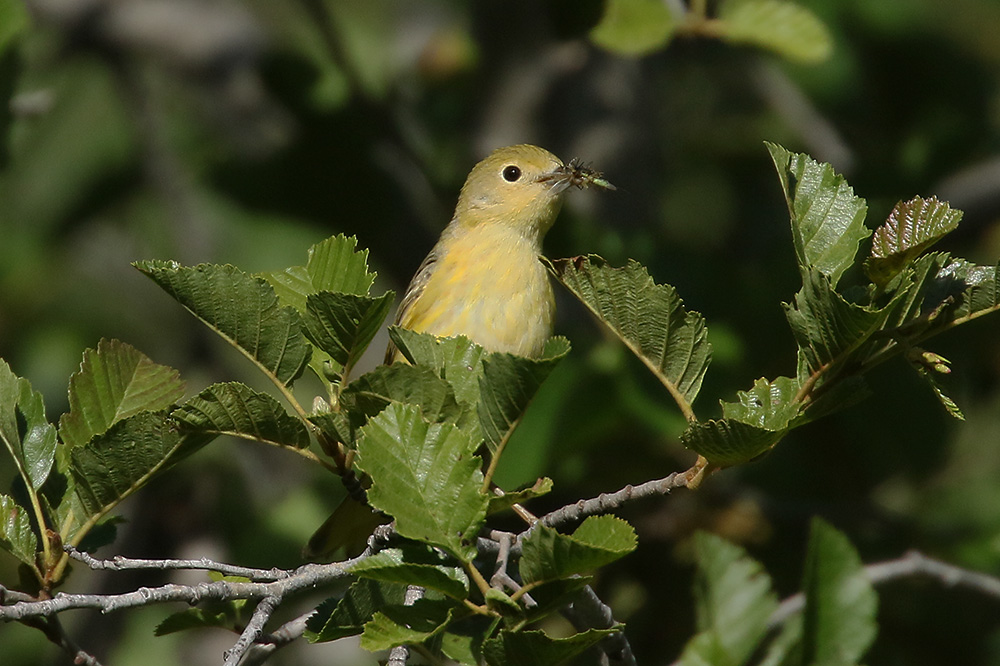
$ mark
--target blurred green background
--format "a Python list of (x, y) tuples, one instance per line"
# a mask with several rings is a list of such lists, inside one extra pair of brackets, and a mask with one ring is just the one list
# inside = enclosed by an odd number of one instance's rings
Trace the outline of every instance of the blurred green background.
[[(598, 49), (587, 36), (603, 12), (600, 0), (303, 0), (63, 2), (0, 1), (0, 355), (45, 396), (50, 420), (65, 411), (67, 378), (101, 337), (121, 339), (183, 372), (191, 395), (213, 381), (238, 379), (262, 386), (245, 361), (128, 264), (145, 257), (233, 264), (251, 272), (302, 264), (309, 245), (336, 233), (356, 234), (380, 277), (375, 288), (401, 290), (445, 224), (466, 172), (493, 147), (528, 141), (602, 169), (619, 192), (573, 192), (545, 247), (552, 258), (595, 252), (618, 264), (634, 257), (705, 316), (716, 354), (695, 409), (705, 419), (757, 377), (794, 373), (795, 347), (780, 306), (799, 288), (784, 202), (763, 140), (831, 162), (869, 203), (869, 226), (878, 226), (898, 200), (935, 194), (967, 214), (941, 248), (982, 264), (1000, 259), (1000, 2), (990, 0), (802, 0), (833, 36), (833, 55), (820, 64), (793, 64), (776, 55), (711, 39), (679, 38), (641, 58)], [(968, 417), (951, 421), (922, 381), (898, 359), (870, 377), (876, 395), (843, 414), (801, 428), (761, 461), (714, 475), (701, 490), (634, 504), (621, 514), (639, 529), (640, 549), (597, 579), (597, 592), (616, 609), (641, 664), (670, 663), (692, 631), (690, 535), (705, 528), (744, 545), (768, 567), (784, 595), (798, 589), (809, 517), (820, 514), (849, 535), (867, 563), (897, 556), (910, 548), (988, 573), (1000, 573), (1000, 316), (961, 328), (929, 345), (954, 363), (946, 386)], [(561, 293), (558, 328), (575, 346), (536, 400), (503, 461), (499, 481), (510, 487), (548, 474), (557, 489), (532, 507), (538, 512), (686, 468), (694, 458), (676, 442), (684, 422), (657, 381)], [(99, 555), (210, 557), (252, 566), (295, 566), (302, 546), (342, 495), (337, 478), (262, 446), (219, 440), (124, 504), (118, 540)], [(880, 636), (867, 661), (874, 664), (1000, 664), (1000, 606), (968, 592), (908, 580), (880, 589)], [(79, 611), (65, 617), (70, 633), (106, 664), (214, 664), (236, 638), (219, 631), (152, 639), (153, 626), (174, 608), (105, 616)], [(0, 637), (4, 666), (66, 663), (68, 659), (29, 628), (4, 624)], [(279, 651), (271, 664), (377, 663), (344, 641)], [(77, 570), (67, 590), (111, 593), (164, 582), (151, 577)], [(15, 559), (0, 554), (0, 583), (16, 586)], [(0, 461), (0, 486), (14, 475), (6, 459)], [(308, 599), (282, 616), (308, 610)]]

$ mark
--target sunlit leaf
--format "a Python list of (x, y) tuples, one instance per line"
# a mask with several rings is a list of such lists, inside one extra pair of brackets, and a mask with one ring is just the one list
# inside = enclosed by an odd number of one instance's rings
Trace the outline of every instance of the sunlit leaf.
[(389, 582), (419, 586), (425, 589), (436, 590), (459, 601), (468, 597), (469, 587), (468, 577), (463, 569), (442, 563), (440, 557), (435, 557), (433, 551), (411, 547), (384, 549), (351, 567), (351, 572), (362, 577)]
[(791, 153), (779, 145), (767, 144), (781, 181), (790, 213), (793, 243), (800, 268), (804, 273), (812, 267), (829, 277), (831, 285), (835, 288), (844, 271), (853, 264), (859, 242), (871, 233), (864, 224), (867, 206), (863, 199), (856, 197), (844, 178), (835, 172), (829, 164), (819, 163), (807, 155)]
[(804, 611), (804, 656), (802, 664), (857, 664), (874, 640), (877, 633), (876, 615), (878, 599), (855, 548), (843, 534), (819, 518), (814, 518), (806, 560), (803, 588), (806, 594), (806, 603)]
[(551, 268), (557, 278), (627, 345), (673, 394), (689, 404), (695, 399), (710, 361), (711, 351), (704, 320), (700, 314), (686, 311), (675, 289), (669, 285), (655, 283), (641, 264), (631, 261), (623, 268), (611, 268), (600, 256), (591, 256), (551, 261)]
[(0, 547), (8, 551), (22, 562), (32, 567), (35, 563), (35, 555), (37, 547), (37, 538), (32, 529), (28, 511), (23, 507), (17, 504), (13, 498), (0, 494)]
[(271, 283), (282, 305), (292, 306), (302, 314), (306, 312), (306, 299), (310, 295), (325, 291), (367, 296), (376, 276), (375, 272), (369, 272), (367, 265), (368, 250), (356, 250), (357, 240), (355, 236), (347, 237), (341, 234), (327, 239), (310, 247), (306, 266), (291, 267), (282, 271), (265, 272), (258, 275)]
[(723, 417), (773, 431), (778, 431), (787, 427), (792, 420), (798, 416), (801, 406), (796, 400), (800, 385), (797, 381), (787, 377), (780, 377), (772, 382), (762, 378), (755, 381), (753, 388), (749, 391), (741, 391), (737, 393), (738, 403), (722, 402)]
[(249, 275), (230, 265), (201, 264), (193, 267), (182, 266), (175, 262), (159, 261), (134, 262), (135, 267), (148, 276), (175, 299), (267, 373), (287, 385), (299, 376), (309, 360), (311, 349), (302, 332), (300, 315), (294, 308), (281, 305), (273, 289), (265, 280)]
[(627, 56), (643, 56), (663, 48), (668, 43), (677, 27), (677, 23), (667, 4), (658, 0), (607, 0), (604, 4), (604, 13), (600, 21), (590, 32), (590, 39), (597, 45), (614, 53)]
[(114, 423), (145, 410), (158, 411), (168, 408), (183, 397), (186, 386), (175, 369), (155, 363), (134, 347), (117, 340), (102, 339), (96, 349), (86, 350), (79, 370), (70, 377), (69, 390), (70, 411), (60, 418), (59, 437), (66, 446), (72, 448), (84, 445), (93, 437), (104, 432)]
[(258, 392), (238, 382), (212, 384), (176, 409), (172, 414), (184, 430), (213, 435), (228, 435), (292, 448), (306, 448), (310, 442), (308, 431), (300, 419), (290, 416), (276, 399), (266, 394)]
[(441, 338), (425, 333), (419, 333), (393, 326), (389, 328), (390, 336), (403, 355), (410, 363), (428, 366), (437, 370), (440, 376), (452, 386), (458, 402), (468, 405), (474, 405), (480, 400), (480, 378), (483, 373), (482, 359), (485, 355), (483, 348), (462, 336), (450, 338)]
[(898, 203), (890, 214), (888, 220), (874, 232), (870, 257), (865, 263), (866, 274), (878, 285), (884, 286), (900, 273), (904, 267), (948, 233), (957, 228), (962, 216), (962, 211), (950, 208), (948, 204), (933, 197), (926, 199), (916, 197), (910, 201)]
[(490, 514), (501, 512), (508, 509), (517, 503), (522, 503), (531, 499), (542, 496), (551, 492), (553, 485), (553, 480), (547, 477), (536, 479), (536, 482), (529, 487), (519, 490), (506, 492), (502, 495), (495, 495), (490, 497), (488, 512)]
[(747, 44), (770, 50), (790, 60), (806, 63), (819, 63), (829, 58), (833, 50), (833, 40), (828, 30), (821, 20), (810, 10), (798, 3), (784, 0), (726, 0), (719, 7), (719, 30), (723, 39), (728, 42)]
[[(295, 266), (282, 270), (258, 274), (272, 285), (281, 304), (295, 308), (304, 317), (307, 311), (307, 297), (325, 291), (366, 297), (377, 274), (369, 271), (367, 266), (368, 250), (357, 251), (357, 238), (337, 235), (312, 246), (309, 250), (307, 264), (303, 266)], [(327, 353), (315, 348), (308, 365), (318, 377), (326, 381), (329, 371), (326, 365), (333, 361)], [(339, 362), (340, 368), (333, 369), (338, 372), (344, 365)]]
[(357, 445), (359, 467), (374, 479), (367, 496), (372, 505), (394, 517), (397, 531), (400, 535), (444, 548), (458, 558), (469, 561), (476, 555), (476, 537), (485, 517), (488, 500), (482, 489), (481, 460), (473, 454), (479, 442), (471, 442), (467, 434), (452, 424), (431, 424), (422, 418), (419, 408), (410, 405), (392, 404), (364, 427)]
[(52, 468), (56, 452), (56, 430), (46, 419), (43, 399), (40, 393), (33, 391), (27, 379), (17, 377), (4, 360), (0, 359), (0, 438), (13, 459), (19, 475), (32, 491), (37, 490), (46, 480)]
[(525, 583), (558, 579), (594, 570), (628, 554), (636, 548), (636, 537), (634, 529), (625, 521), (610, 515), (588, 517), (572, 535), (563, 535), (554, 529), (538, 523), (523, 543), (520, 573)]

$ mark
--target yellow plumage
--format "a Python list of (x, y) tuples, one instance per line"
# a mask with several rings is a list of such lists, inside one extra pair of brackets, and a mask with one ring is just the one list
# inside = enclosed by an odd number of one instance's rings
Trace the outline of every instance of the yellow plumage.
[[(595, 172), (574, 163), (567, 165), (545, 149), (524, 144), (498, 149), (474, 167), (463, 186), (453, 218), (411, 281), (396, 317), (397, 326), (442, 337), (465, 335), (491, 352), (500, 351), (530, 357), (539, 355), (551, 332), (554, 313), (554, 298), (546, 270), (540, 261), (542, 239), (557, 217), (565, 191), (571, 186), (583, 187), (593, 184), (607, 188), (612, 187)], [(385, 360), (390, 363), (401, 358), (392, 345)]]

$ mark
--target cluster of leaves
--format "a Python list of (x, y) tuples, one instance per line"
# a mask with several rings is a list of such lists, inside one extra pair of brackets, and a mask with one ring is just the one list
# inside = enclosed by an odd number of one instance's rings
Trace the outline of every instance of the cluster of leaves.
[(642, 56), (662, 49), (676, 36), (699, 36), (719, 39), (729, 44), (750, 46), (770, 50), (787, 59), (803, 63), (816, 63), (827, 59), (832, 51), (833, 41), (825, 25), (807, 8), (788, 0), (724, 0), (718, 3), (716, 16), (708, 16), (706, 1), (693, 2), (679, 15), (673, 5), (655, 0), (607, 0), (602, 18), (590, 33), (590, 39), (599, 46), (615, 53), (628, 56)]
[[(846, 537), (821, 519), (814, 519), (807, 551), (802, 586), (804, 602), (795, 612), (778, 614), (779, 603), (770, 578), (762, 566), (742, 549), (715, 536), (703, 533), (696, 535), (695, 548), (698, 566), (695, 588), (698, 633), (689, 641), (678, 662), (682, 666), (741, 666), (752, 662), (772, 666), (793, 666), (813, 664), (856, 664), (862, 658), (877, 634), (876, 616), (877, 596), (863, 568), (859, 555)], [(769, 641), (769, 632), (777, 628), (779, 620), (781, 628)]]
[[(336, 236), (311, 247), (306, 265), (253, 276), (228, 265), (183, 266), (169, 261), (139, 261), (135, 266), (252, 362), (292, 408), (239, 382), (215, 383), (186, 401), (179, 374), (120, 342), (104, 341), (85, 353), (81, 368), (69, 381), (70, 410), (55, 428), (45, 418), (41, 397), (4, 365), (0, 366), (0, 433), (20, 472), (10, 495), (1, 495), (0, 543), (32, 573), (33, 589), (51, 590), (65, 575), (64, 543), (91, 549), (113, 537), (112, 508), (148, 481), (221, 433), (277, 446), (346, 476), (354, 465), (365, 474), (371, 507), (392, 518), (400, 541), (358, 563), (352, 571), (358, 578), (344, 596), (324, 602), (309, 622), (309, 637), (318, 642), (360, 633), (363, 647), (375, 650), (406, 644), (465, 663), (554, 663), (586, 649), (621, 627), (591, 629), (559, 640), (529, 627), (572, 601), (587, 583), (586, 574), (633, 551), (636, 533), (615, 516), (588, 517), (569, 535), (539, 523), (518, 536), (500, 579), (486, 580), (479, 542), (489, 515), (548, 491), (552, 483), (545, 478), (528, 490), (505, 494), (490, 483), (509, 437), (537, 389), (570, 348), (567, 340), (553, 337), (537, 360), (489, 352), (462, 337), (444, 339), (391, 327), (390, 336), (408, 362), (379, 367), (353, 380), (349, 376), (390, 310), (393, 294), (370, 295), (375, 276), (353, 238)], [(690, 423), (681, 440), (700, 455), (700, 471), (747, 462), (772, 448), (790, 429), (846, 406), (865, 395), (863, 372), (900, 352), (927, 378), (951, 414), (960, 414), (935, 381), (948, 362), (917, 345), (932, 335), (1000, 308), (996, 267), (980, 267), (928, 248), (957, 224), (960, 214), (932, 198), (900, 203), (876, 233), (868, 258), (856, 266), (859, 243), (870, 235), (864, 224), (866, 205), (829, 166), (769, 145), (787, 199), (802, 288), (785, 310), (799, 348), (796, 376), (758, 381), (735, 402), (722, 402), (722, 418), (699, 422), (692, 407), (712, 357), (705, 321), (686, 309), (672, 286), (656, 284), (638, 262), (615, 269), (596, 256), (548, 262), (552, 273), (658, 377)], [(743, 634), (719, 632), (717, 619), (730, 613), (728, 585), (748, 586), (753, 608), (773, 603), (769, 582), (736, 551), (702, 540), (706, 591), (699, 603), (702, 631), (684, 655), (692, 663), (743, 663), (764, 637), (759, 621)], [(780, 636), (773, 651), (807, 645), (819, 657), (821, 639), (829, 629), (825, 567), (829, 529), (817, 528), (806, 581), (808, 600), (803, 621)], [(303, 408), (292, 388), (307, 368), (321, 381), (326, 395)], [(855, 268), (869, 281), (841, 291), (838, 283)], [(163, 631), (200, 624), (189, 617), (173, 620)], [(723, 575), (728, 570), (750, 572), (735, 584)], [(711, 563), (744, 562), (736, 568)]]

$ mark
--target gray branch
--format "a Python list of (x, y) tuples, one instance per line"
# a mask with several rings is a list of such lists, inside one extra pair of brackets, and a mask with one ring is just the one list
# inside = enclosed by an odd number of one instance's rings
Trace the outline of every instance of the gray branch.
[(274, 652), (298, 639), (304, 633), (307, 626), (308, 619), (314, 614), (315, 610), (311, 609), (306, 613), (286, 623), (273, 632), (261, 636), (258, 641), (249, 647), (239, 666), (257, 666), (265, 662)]
[(266, 569), (256, 569), (216, 562), (207, 558), (191, 559), (165, 559), (161, 560), (137, 559), (116, 556), (108, 560), (100, 560), (71, 546), (66, 546), (65, 550), (70, 557), (86, 564), (92, 569), (117, 571), (138, 569), (145, 570), (199, 570), (214, 571), (224, 575), (245, 577), (255, 582), (272, 582), (290, 577), (294, 573), (278, 568)]
[(595, 498), (579, 501), (540, 517), (539, 522), (551, 527), (580, 520), (588, 516), (607, 513), (618, 508), (628, 502), (648, 497), (667, 494), (675, 488), (686, 487), (687, 479), (684, 472), (675, 472), (664, 478), (646, 482), (636, 486), (628, 485), (615, 493), (603, 493)]
[(280, 605), (282, 598), (275, 596), (267, 596), (259, 602), (251, 618), (233, 647), (225, 653), (225, 666), (237, 666), (247, 651), (257, 640), (263, 632), (263, 627)]
[(302, 591), (330, 584), (348, 577), (352, 566), (369, 555), (369, 550), (356, 558), (342, 562), (327, 564), (308, 564), (298, 568), (281, 580), (266, 582), (236, 582), (222, 581), (190, 585), (169, 584), (154, 588), (143, 587), (132, 592), (110, 595), (57, 593), (52, 599), (36, 601), (19, 601), (11, 605), (0, 606), (0, 620), (22, 620), (28, 618), (53, 615), (67, 610), (88, 608), (99, 610), (104, 613), (168, 602), (183, 602), (194, 605), (204, 601), (228, 601), (240, 599), (262, 599), (270, 597), (279, 598)]
[[(899, 559), (868, 565), (863, 569), (873, 585), (879, 585), (904, 578), (917, 577), (926, 577), (948, 587), (963, 587), (1000, 600), (1000, 578), (977, 572), (967, 570), (957, 566), (928, 557), (917, 551), (910, 551)], [(805, 594), (800, 592), (784, 600), (769, 618), (767, 626), (774, 630), (805, 607)]]

